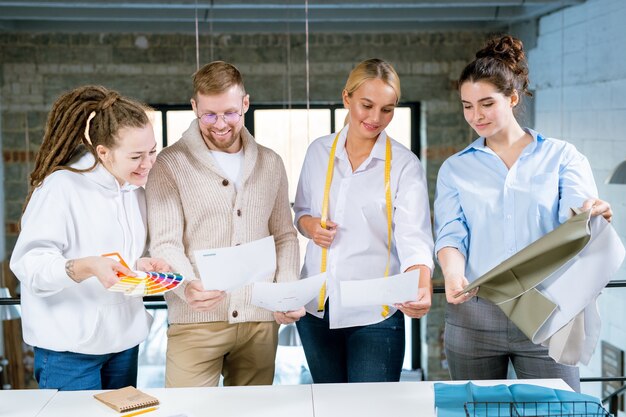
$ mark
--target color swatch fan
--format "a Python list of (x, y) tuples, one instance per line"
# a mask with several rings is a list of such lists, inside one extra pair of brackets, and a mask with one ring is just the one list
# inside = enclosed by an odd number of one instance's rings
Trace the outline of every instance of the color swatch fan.
[(177, 287), (184, 279), (182, 275), (174, 273), (169, 273), (134, 271), (137, 275), (136, 277), (122, 276), (118, 282), (108, 289), (111, 291), (122, 292), (128, 295), (154, 295), (164, 293)]
[[(171, 290), (179, 286), (185, 278), (180, 274), (168, 272), (152, 272), (134, 271), (138, 276), (132, 277), (123, 275), (118, 282), (109, 288), (110, 291), (121, 292), (127, 295), (133, 296), (154, 295), (161, 294)], [(125, 266), (128, 267), (126, 263), (117, 252), (103, 255), (117, 260)]]

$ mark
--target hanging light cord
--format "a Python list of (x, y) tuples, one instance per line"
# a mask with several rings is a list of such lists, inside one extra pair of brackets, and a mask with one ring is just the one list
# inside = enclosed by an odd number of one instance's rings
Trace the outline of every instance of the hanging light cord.
[(214, 38), (213, 16), (214, 0), (210, 0), (209, 18), (209, 22), (210, 40), (210, 61), (212, 62), (214, 59)]
[(310, 76), (309, 69), (309, 27), (308, 4), (308, 0), (305, 0), (305, 60), (306, 82), (306, 98), (307, 120), (307, 128), (306, 130), (307, 140), (310, 144), (309, 132), (309, 128), (310, 92), (310, 87), (309, 80)]
[(291, 36), (290, 23), (289, 19), (291, 18), (291, 13), (289, 13), (287, 21), (287, 25), (286, 48), (286, 57), (287, 63), (286, 67), (287, 73), (287, 97), (288, 109), (291, 110), (292, 106), (292, 101), (291, 78)]
[[(291, 77), (291, 29), (290, 25), (291, 13), (291, 9), (289, 9), (287, 19), (286, 49), (286, 97), (288, 112), (288, 131), (291, 136), (292, 128), (292, 100)], [(288, 155), (292, 155), (293, 147), (293, 141), (289, 140), (287, 143), (288, 147)], [(289, 165), (291, 164), (289, 161)]]
[(196, 61), (196, 71), (200, 70), (199, 69), (199, 36), (198, 15), (198, 1), (196, 0), (195, 3), (195, 31)]

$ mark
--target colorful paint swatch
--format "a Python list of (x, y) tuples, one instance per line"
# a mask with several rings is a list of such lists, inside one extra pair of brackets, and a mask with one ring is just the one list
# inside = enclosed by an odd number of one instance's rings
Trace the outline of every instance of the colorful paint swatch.
[[(109, 288), (110, 291), (121, 292), (127, 295), (134, 296), (155, 295), (164, 293), (177, 287), (183, 282), (184, 277), (178, 273), (166, 272), (153, 272), (133, 271), (138, 276), (132, 277), (124, 275), (120, 275), (120, 280), (115, 284)], [(102, 255), (103, 256), (112, 258), (120, 262), (121, 264), (130, 269), (119, 253), (114, 252)]]
[(148, 272), (146, 280), (146, 290), (145, 294), (158, 294), (166, 292), (171, 290), (175, 288), (181, 284), (184, 279), (182, 275), (176, 273), (172, 273)]
[(171, 290), (177, 287), (182, 283), (184, 279), (182, 275), (176, 273), (164, 272), (149, 272), (135, 271), (137, 277), (122, 276), (116, 284), (109, 288), (110, 291), (122, 292), (128, 295), (134, 296), (153, 295), (161, 294)]

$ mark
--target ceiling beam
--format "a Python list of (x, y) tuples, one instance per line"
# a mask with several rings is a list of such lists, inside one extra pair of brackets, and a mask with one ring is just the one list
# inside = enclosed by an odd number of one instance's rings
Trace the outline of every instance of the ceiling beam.
[[(195, 2), (195, 0), (162, 1), (148, 0), (129, 1), (106, 0), (95, 2), (45, 1), (0, 1), (0, 31), (16, 30), (21, 31), (71, 31), (106, 32), (110, 27), (120, 31), (136, 31), (155, 32), (170, 31), (169, 26), (180, 25), (178, 32), (193, 32), (197, 9), (199, 22), (212, 23), (214, 31), (231, 33), (241, 31), (248, 32), (260, 27), (263, 32), (284, 30), (278, 25), (291, 25), (296, 33), (305, 22), (304, 3), (298, 0), (274, 0), (270, 2), (254, 2), (250, 0), (219, 0)], [(409, 27), (433, 30), (455, 28), (460, 24), (491, 28), (534, 19), (567, 6), (582, 3), (586, 0), (443, 0), (438, 2), (430, 0), (396, 0), (389, 2), (362, 0), (358, 2), (334, 0), (317, 0), (309, 5), (308, 20), (312, 25), (312, 30), (344, 32), (353, 31), (386, 31)]]
[[(21, 21), (5, 31), (13, 32), (44, 33), (56, 32), (75, 33), (184, 33), (193, 34), (196, 25), (170, 22), (162, 22), (158, 24), (147, 22), (106, 22), (99, 24), (92, 22), (63, 22), (62, 26), (59, 22), (40, 21)], [(401, 22), (389, 24), (365, 25), (361, 23), (347, 22), (339, 26), (335, 23), (328, 22), (311, 24), (310, 29), (311, 33), (370, 33), (393, 32), (423, 32), (446, 31), (470, 31), (491, 32), (507, 30), (507, 23), (501, 22)], [(198, 26), (200, 35), (240, 33), (290, 33), (295, 34), (304, 32), (304, 25), (282, 24), (251, 23), (247, 24), (215, 24), (203, 23)], [(0, 31), (4, 30), (0, 23)]]
[[(172, 10), (228, 10), (232, 11), (251, 10), (305, 10), (304, 2), (300, 1), (289, 0), (268, 2), (235, 1), (215, 0), (211, 2), (177, 1), (179, 2), (165, 1), (128, 2), (124, 1), (107, 0), (100, 2), (44, 1), (0, 1), (0, 8), (20, 7), (33, 9), (44, 8), (76, 10), (81, 9), (92, 9), (153, 10), (157, 9)], [(384, 2), (373, 0), (364, 0), (356, 2), (334, 0), (326, 2), (322, 0), (317, 1), (308, 5), (309, 11), (320, 10), (370, 10), (383, 9), (387, 10), (398, 9), (408, 10), (413, 9), (436, 8), (442, 9), (457, 8), (506, 7), (537, 5), (544, 5), (550, 7), (558, 6), (562, 7), (585, 3), (584, 0), (483, 0), (452, 0), (432, 1), (406, 0), (406, 2)]]

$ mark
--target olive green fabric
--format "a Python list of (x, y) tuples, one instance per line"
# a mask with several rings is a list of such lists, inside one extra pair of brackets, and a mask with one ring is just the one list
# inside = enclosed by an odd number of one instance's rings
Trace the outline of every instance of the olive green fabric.
[(498, 305), (503, 311), (520, 329), (531, 340), (536, 332), (550, 316), (558, 306), (538, 291), (535, 287), (540, 284), (553, 273), (575, 256), (587, 245), (591, 237), (589, 226), (590, 210), (575, 215), (565, 223), (523, 249), (474, 281), (461, 292), (457, 296), (478, 287), (477, 295)]

